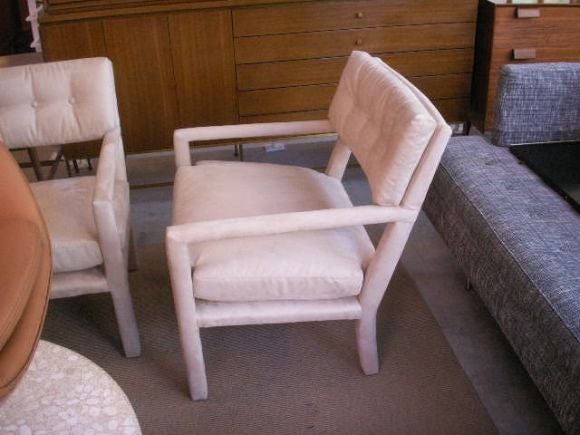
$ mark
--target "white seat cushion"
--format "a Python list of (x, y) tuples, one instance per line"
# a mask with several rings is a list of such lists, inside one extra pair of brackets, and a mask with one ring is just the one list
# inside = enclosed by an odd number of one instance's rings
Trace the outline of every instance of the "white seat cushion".
[[(193, 277), (194, 294), (197, 298), (215, 301), (298, 300), (330, 299), (358, 295), (362, 287), (363, 271), (374, 252), (373, 246), (364, 228), (360, 226), (330, 230), (289, 233), (280, 235), (231, 239), (199, 243), (190, 249), (194, 260)], [(202, 162), (196, 166), (180, 167), (177, 172), (174, 189), (173, 224), (219, 219), (303, 211), (319, 209), (353, 207), (340, 181), (309, 169), (271, 164), (228, 162)]]
[[(51, 240), (54, 272), (72, 272), (91, 268), (102, 264), (103, 260), (93, 213), (92, 201), (94, 192), (95, 176), (84, 176), (31, 183), (31, 188), (38, 203), (47, 226)], [(129, 192), (125, 183), (116, 183), (115, 212), (117, 222), (126, 222), (128, 215)], [(125, 239), (126, 225), (122, 224), (119, 229), (122, 244)]]

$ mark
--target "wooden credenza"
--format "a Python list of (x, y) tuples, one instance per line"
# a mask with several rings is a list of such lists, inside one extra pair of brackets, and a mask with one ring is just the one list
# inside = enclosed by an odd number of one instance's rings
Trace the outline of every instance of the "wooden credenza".
[(433, 100), (449, 122), (467, 121), (470, 95), (477, 6), (475, 0), (317, 0), (311, 1), (277, 0), (185, 1), (181, 2), (116, 0), (47, 0), (47, 12), (41, 21), (42, 42), (46, 61), (106, 55), (113, 61), (127, 152), (140, 152), (171, 147), (172, 133), (176, 127), (287, 120), (324, 118), (347, 57), (352, 50), (359, 49), (378, 55), (405, 75)]
[(499, 74), (502, 66), (509, 63), (554, 62), (563, 61), (580, 62), (580, 0), (528, 0), (524, 3), (510, 0), (480, 0), (479, 8), (472, 94), (472, 103), (470, 119), (480, 131), (492, 130)]

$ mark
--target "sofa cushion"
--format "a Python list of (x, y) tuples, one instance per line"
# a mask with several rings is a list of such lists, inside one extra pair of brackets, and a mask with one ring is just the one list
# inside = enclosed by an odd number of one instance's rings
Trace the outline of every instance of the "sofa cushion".
[[(357, 295), (362, 288), (363, 270), (375, 250), (364, 228), (359, 226), (347, 228), (205, 242), (194, 245), (190, 250), (194, 265), (193, 282), (195, 297), (203, 299), (217, 301), (324, 299)], [(175, 179), (173, 221), (175, 225), (191, 222), (332, 208), (353, 207), (339, 180), (309, 169), (281, 165), (229, 162), (205, 162), (196, 166), (179, 168)]]
[[(98, 235), (94, 217), (92, 204), (95, 182), (95, 176), (84, 176), (31, 183), (31, 188), (38, 203), (49, 231), (52, 247), (54, 272), (69, 272), (82, 270), (102, 265), (103, 259), (98, 240)], [(129, 192), (125, 183), (118, 182), (115, 187), (119, 193), (115, 197), (115, 211), (117, 222), (125, 222), (124, 215), (128, 214)], [(118, 228), (121, 240), (125, 240), (126, 227), (122, 225)]]
[(580, 389), (580, 267), (580, 216), (571, 205), (551, 189), (527, 167), (519, 163), (507, 148), (493, 146), (479, 137), (457, 137), (450, 141), (424, 205), (427, 214), (440, 233), (523, 363), (565, 429), (574, 432), (580, 431)]

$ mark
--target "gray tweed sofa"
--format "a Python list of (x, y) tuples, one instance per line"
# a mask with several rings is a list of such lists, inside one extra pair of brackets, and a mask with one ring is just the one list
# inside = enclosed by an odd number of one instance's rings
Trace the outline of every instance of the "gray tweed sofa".
[(424, 205), (426, 213), (449, 247), (477, 292), (495, 319), (566, 432), (580, 434), (580, 214), (510, 153), (506, 145), (515, 143), (580, 139), (580, 64), (507, 65), (502, 72), (496, 111), (496, 129), (492, 137), (493, 145), (480, 135), (451, 138)]

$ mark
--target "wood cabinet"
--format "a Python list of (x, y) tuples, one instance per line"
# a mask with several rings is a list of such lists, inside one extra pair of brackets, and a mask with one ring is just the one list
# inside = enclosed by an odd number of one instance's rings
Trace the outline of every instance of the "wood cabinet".
[(479, 6), (478, 24), (472, 95), (471, 120), (478, 129), (485, 131), (492, 130), (499, 74), (502, 66), (509, 63), (531, 63), (535, 62), (580, 61), (580, 0), (545, 0), (527, 1), (525, 5), (508, 0), (481, 0)]
[(379, 56), (410, 79), (432, 99), (449, 122), (466, 121), (470, 95), (476, 15), (476, 0), (314, 0), (310, 1), (280, 0), (185, 1), (172, 3), (159, 0), (142, 1), (120, 0), (47, 0), (47, 12), (41, 22), (41, 32), (47, 61), (99, 55), (110, 57), (114, 63), (119, 101), (127, 152), (138, 152), (171, 147), (172, 130), (177, 127), (285, 120), (324, 118), (346, 60), (352, 50), (360, 49)]
[(180, 126), (191, 126), (231, 124), (237, 122), (237, 113), (235, 91), (234, 57), (231, 27), (231, 12), (227, 10), (208, 11), (173, 14), (169, 16), (170, 37), (174, 42), (172, 46), (172, 56), (175, 74), (177, 94), (181, 102), (179, 109), (180, 114), (179, 121)]
[(115, 78), (121, 122), (124, 137), (130, 150), (148, 151), (158, 149), (160, 144), (167, 146), (167, 133), (177, 124), (178, 116), (174, 77), (171, 54), (171, 47), (166, 17), (151, 15), (142, 17), (119, 17), (103, 19), (102, 23), (108, 57), (112, 60), (115, 70)]

